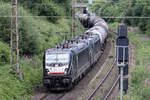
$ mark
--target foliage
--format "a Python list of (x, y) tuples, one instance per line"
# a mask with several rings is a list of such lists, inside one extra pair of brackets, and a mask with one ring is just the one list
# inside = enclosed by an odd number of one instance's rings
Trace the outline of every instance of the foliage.
[(63, 16), (67, 15), (65, 14), (70, 15), (68, 12), (72, 13), (71, 12), (71, 9), (70, 0), (21, 0), (19, 1), (20, 5), (22, 5), (30, 11), (33, 13), (31, 14), (42, 16), (47, 16), (47, 19), (49, 19), (49, 21), (54, 22), (60, 18), (58, 17), (53, 17), (56, 16)]
[[(88, 0), (77, 0), (78, 3), (81, 3), (79, 2), (84, 3), (88, 3)], [(93, 1), (94, 1), (95, 0), (93, 0)]]
[(119, 23), (117, 22), (113, 22), (115, 23), (108, 24), (109, 28), (110, 28), (116, 32), (117, 32), (118, 27)]
[[(146, 29), (146, 33), (149, 37), (150, 35), (150, 24), (147, 24), (146, 27), (147, 31)], [(149, 19), (147, 23), (150, 23), (150, 21)]]
[(36, 85), (41, 83), (42, 75), (42, 67), (40, 59), (36, 57), (34, 57), (33, 59), (32, 57), (32, 61), (28, 58), (22, 58), (21, 61), (21, 66), (22, 70), (24, 73), (24, 79), (23, 81), (19, 80), (18, 76), (16, 75), (10, 74), (9, 71), (9, 65), (1, 66), (0, 67), (0, 88), (1, 86), (0, 91), (0, 99), (3, 100), (29, 100), (29, 97), (30, 99), (34, 91), (33, 90), (33, 85)]
[[(6, 3), (2, 4), (4, 3), (0, 3), (0, 16), (3, 18), (0, 18), (0, 41), (2, 41), (8, 43), (9, 43), (10, 37), (10, 18), (6, 16), (9, 16), (10, 12), (10, 7), (8, 7), (8, 4), (4, 4)], [(7, 17), (2, 17), (5, 16)]]
[(9, 51), (10, 49), (8, 45), (4, 43), (0, 42), (0, 48), (1, 46), (0, 51), (0, 65), (7, 63), (10, 61)]
[[(20, 0), (18, 1), (19, 5), (21, 5), (22, 6), (34, 15), (37, 16), (47, 16), (47, 19), (49, 19), (49, 21), (54, 22), (56, 22), (60, 17), (57, 16), (63, 16), (68, 15), (66, 16), (71, 16), (71, 0)], [(3, 0), (5, 1), (1, 0), (4, 2), (9, 2), (10, 4), (10, 1), (8, 0)], [(53, 17), (56, 16), (58, 17)]]
[[(19, 27), (20, 41), (19, 39), (20, 45), (20, 50), (21, 54), (26, 55), (34, 55), (41, 52), (42, 51), (47, 48), (56, 45), (56, 43), (59, 43), (63, 40), (64, 34), (63, 35), (59, 35), (59, 34), (55, 36), (56, 32), (68, 32), (70, 35), (70, 32), (71, 20), (65, 19), (60, 19), (56, 21), (56, 24), (49, 23), (46, 19), (47, 18), (42, 18), (38, 17), (34, 18), (35, 17), (23, 17), (19, 18)], [(10, 39), (10, 17), (9, 19), (6, 17), (0, 19), (1, 26), (0, 27), (1, 31), (0, 32), (0, 41), (2, 41), (6, 43), (9, 43)], [(0, 15), (7, 16), (9, 16), (10, 12), (10, 6), (9, 8), (8, 4), (1, 4), (4, 6), (0, 6), (1, 12), (0, 10)], [(21, 7), (19, 7), (19, 15), (22, 16), (32, 16), (32, 14), (31, 14), (26, 11)], [(54, 41), (55, 40), (57, 41)]]
[[(53, 18), (48, 19), (50, 22), (50, 20), (56, 24), (50, 23), (47, 21), (47, 17), (32, 17), (32, 16), (32, 14), (26, 11), (23, 7), (19, 6), (19, 16), (28, 16), (26, 17), (20, 17), (19, 20), (19, 29), (20, 41), (19, 39), (20, 44), (20, 46), (19, 44), (21, 54), (25, 55), (29, 55), (31, 56), (39, 53), (45, 49), (49, 47), (53, 47), (55, 45), (59, 43), (63, 40), (64, 36), (66, 36), (69, 38), (67, 34), (66, 35), (62, 34), (63, 35), (58, 34), (55, 36), (56, 33), (59, 32), (63, 33), (67, 31), (69, 35), (71, 33), (70, 28), (71, 30), (71, 20), (67, 19), (60, 18), (56, 20), (56, 19), (52, 17)], [(1, 28), (0, 35), (0, 41), (2, 41), (8, 43), (9, 43), (10, 39), (10, 17), (5, 17), (0, 19), (0, 30)], [(40, 5), (44, 7), (44, 8), (41, 7), (41, 9), (46, 9), (45, 10), (41, 10), (41, 14), (49, 16), (50, 15), (55, 15), (52, 11), (59, 11), (56, 14), (61, 14), (59, 12), (63, 13), (64, 13), (63, 9), (57, 5), (53, 3), (51, 3), (52, 1), (44, 0), (46, 1), (42, 1), (48, 5)], [(2, 6), (0, 6), (1, 12), (0, 10), (0, 15), (7, 16), (11, 15), (10, 14), (10, 5), (5, 3), (1, 3)], [(78, 20), (78, 23), (76, 24), (80, 25), (79, 31), (77, 31), (78, 34), (84, 31)], [(31, 17), (27, 17), (30, 16), (31, 16)], [(45, 2), (47, 1), (47, 3)], [(50, 10), (52, 9), (54, 10)], [(57, 41), (54, 41), (55, 40)]]
[(143, 35), (130, 33), (129, 36), (130, 40), (131, 40), (135, 47), (136, 68), (134, 68), (131, 72), (131, 81), (130, 86), (131, 86), (129, 90), (129, 94), (127, 96), (128, 99), (126, 100), (148, 100), (150, 98), (149, 91), (150, 93), (150, 88), (148, 87), (147, 86), (147, 81), (146, 83), (147, 79), (149, 83), (150, 80), (148, 80), (150, 75), (149, 71), (147, 69), (148, 63), (149, 65), (150, 53), (149, 54), (150, 46), (150, 40), (142, 40), (139, 38), (145, 36)]
[(63, 8), (62, 7), (58, 7), (60, 6), (56, 4), (51, 0), (43, 0), (42, 3), (39, 8), (39, 15), (42, 16), (49, 16), (48, 19), (48, 20), (52, 22), (56, 22), (60, 17), (57, 16), (65, 16), (65, 13)]
[[(72, 9), (72, 3), (71, 5), (72, 1), (73, 0), (51, 0), (54, 2), (60, 7), (65, 8), (65, 13), (67, 16), (71, 16), (72, 14), (71, 15)], [(60, 11), (61, 11), (61, 10), (60, 9)]]
[[(37, 21), (35, 20), (31, 17), (32, 18), (22, 17), (24, 18), (19, 18), (19, 30), (20, 38), (19, 43), (20, 41), (20, 46), (21, 50), (20, 50), (22, 54), (35, 54), (39, 52), (39, 46), (37, 46), (41, 43), (38, 40), (39, 34), (38, 29), (37, 31), (39, 23), (35, 22)], [(1, 30), (0, 33), (0, 41), (2, 41), (6, 43), (9, 43), (10, 39), (10, 16), (9, 18), (10, 10), (10, 5), (7, 4), (3, 3), (5, 4), (1, 4), (0, 9), (0, 15), (3, 16), (7, 16), (0, 19), (1, 26), (0, 27)], [(30, 16), (30, 14), (25, 11), (22, 7), (19, 7), (19, 12), (20, 16)]]
[[(144, 18), (146, 17), (150, 17), (150, 5), (149, 7), (150, 1), (148, 0), (111, 0), (107, 1), (107, 0), (105, 2), (101, 3), (97, 0), (95, 0), (96, 4), (93, 4), (93, 8), (92, 6), (94, 12), (96, 12), (96, 14), (102, 17), (109, 17), (105, 19), (108, 21), (106, 22), (111, 22), (111, 23), (116, 21), (119, 22), (124, 22), (129, 25), (135, 26), (139, 26), (141, 30), (142, 30), (144, 34), (145, 33), (149, 35), (150, 34), (149, 27), (149, 21), (150, 19), (148, 18)], [(129, 17), (136, 17), (134, 18), (127, 18)], [(135, 18), (137, 17), (144, 17), (142, 18)], [(124, 18), (119, 18), (120, 17), (126, 17)], [(117, 18), (115, 18), (116, 16)]]

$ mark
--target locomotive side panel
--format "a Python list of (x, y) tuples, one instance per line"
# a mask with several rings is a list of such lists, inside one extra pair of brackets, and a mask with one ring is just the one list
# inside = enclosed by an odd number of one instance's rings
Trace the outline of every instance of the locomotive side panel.
[(87, 69), (90, 67), (89, 52), (89, 49), (87, 48), (83, 50), (78, 54), (78, 66), (77, 70), (78, 78), (81, 74), (82, 76), (82, 72), (83, 74), (86, 70)]
[(74, 82), (77, 78), (77, 71), (78, 65), (77, 61), (78, 63), (77, 59), (77, 55), (74, 53), (73, 52), (72, 63), (72, 69), (71, 70), (73, 75), (72, 76), (72, 82)]
[(94, 56), (93, 55), (94, 59), (94, 63), (97, 61), (101, 54), (100, 49), (101, 51), (101, 49), (100, 45), (101, 47), (100, 42), (98, 39), (97, 42), (96, 40), (94, 44), (94, 48), (93, 52)]

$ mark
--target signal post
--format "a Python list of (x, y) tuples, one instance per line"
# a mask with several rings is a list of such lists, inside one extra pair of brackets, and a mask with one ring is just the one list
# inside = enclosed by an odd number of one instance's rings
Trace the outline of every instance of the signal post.
[(118, 27), (118, 38), (116, 40), (116, 55), (117, 65), (119, 69), (120, 79), (119, 85), (120, 91), (120, 100), (123, 100), (123, 95), (126, 94), (128, 87), (128, 80), (127, 76), (128, 74), (128, 70), (129, 54), (129, 41), (127, 35), (127, 26), (123, 24), (120, 24)]

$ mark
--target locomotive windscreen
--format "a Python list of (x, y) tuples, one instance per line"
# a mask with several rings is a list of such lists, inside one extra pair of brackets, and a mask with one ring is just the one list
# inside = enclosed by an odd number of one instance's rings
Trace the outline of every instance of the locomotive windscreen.
[(47, 54), (46, 55), (46, 63), (69, 63), (69, 54), (64, 54), (66, 53), (62, 54), (59, 54), (55, 53), (57, 54), (51, 53)]
[(70, 58), (69, 54), (65, 53), (46, 53), (45, 58), (45, 65), (46, 63), (45, 67), (48, 71), (48, 74), (66, 74), (68, 70), (69, 66), (69, 56)]

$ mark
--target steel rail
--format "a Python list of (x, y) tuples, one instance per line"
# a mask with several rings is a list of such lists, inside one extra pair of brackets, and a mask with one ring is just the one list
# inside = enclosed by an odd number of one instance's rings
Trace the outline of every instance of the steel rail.
[(43, 96), (38, 100), (44, 100), (48, 95), (48, 93), (44, 94), (44, 96)]
[[(66, 92), (63, 93), (58, 96), (56, 96), (55, 100), (59, 100), (66, 95)], [(45, 100), (46, 99), (47, 100), (47, 97), (50, 95), (47, 93), (45, 93), (42, 97), (37, 100)]]
[(117, 84), (120, 78), (120, 76), (119, 74), (116, 80), (111, 88), (105, 97), (104, 100), (107, 100), (110, 95)]
[(64, 93), (57, 98), (55, 99), (57, 100), (61, 100), (61, 98), (62, 98), (67, 94), (65, 93)]
[(99, 83), (92, 93), (90, 94), (86, 100), (90, 100), (96, 92), (102, 85), (105, 81), (106, 79), (109, 75), (112, 70), (113, 69), (116, 62), (116, 60), (115, 58), (111, 66), (111, 67), (104, 77)]

